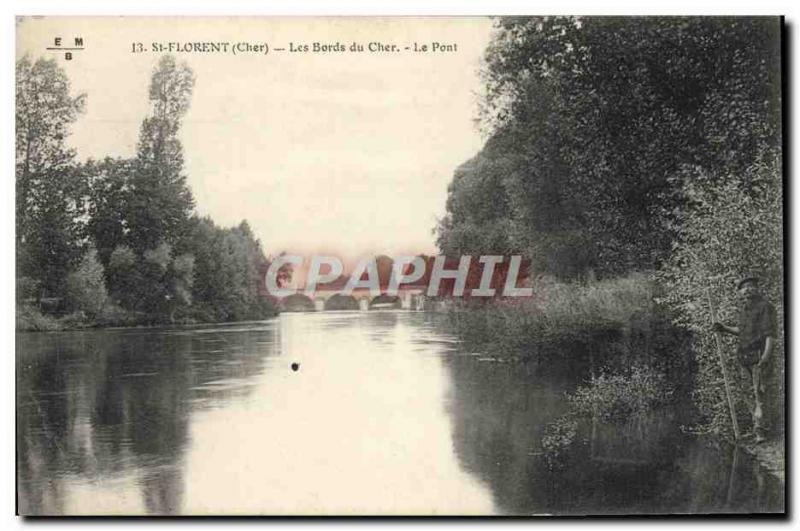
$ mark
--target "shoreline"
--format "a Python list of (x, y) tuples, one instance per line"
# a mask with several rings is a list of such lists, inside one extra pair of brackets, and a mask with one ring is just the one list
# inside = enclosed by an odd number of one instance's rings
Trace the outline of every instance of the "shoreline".
[(66, 325), (59, 328), (47, 329), (22, 328), (15, 325), (15, 333), (41, 333), (64, 332), (104, 330), (133, 330), (137, 329), (148, 330), (163, 328), (182, 327), (199, 327), (211, 325), (231, 325), (264, 322), (279, 316), (283, 312), (278, 312), (273, 315), (260, 319), (254, 319), (235, 321), (207, 321), (187, 323), (165, 323), (124, 325), (114, 324), (105, 325), (88, 323), (84, 325)]
[[(324, 313), (362, 313), (388, 311), (380, 308), (371, 310), (340, 310), (306, 311), (285, 310), (279, 311), (272, 315), (259, 319), (250, 319), (231, 321), (202, 321), (187, 323), (176, 322), (172, 323), (138, 324), (125, 325), (113, 324), (108, 325), (92, 323), (74, 325), (70, 324), (64, 324), (55, 319), (54, 320), (60, 328), (46, 329), (22, 328), (15, 325), (15, 333), (31, 333), (64, 332), (92, 330), (115, 330), (138, 329), (152, 329), (178, 327), (188, 328), (215, 325), (219, 326), (267, 322), (283, 314), (290, 314), (307, 313), (311, 314)], [(437, 312), (429, 311), (421, 311), (417, 313), (433, 314)], [(391, 309), (404, 311), (415, 312), (415, 310)]]

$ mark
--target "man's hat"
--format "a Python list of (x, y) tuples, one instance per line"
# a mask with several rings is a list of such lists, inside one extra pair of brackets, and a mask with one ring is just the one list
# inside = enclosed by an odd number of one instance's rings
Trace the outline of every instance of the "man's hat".
[(743, 285), (749, 282), (753, 282), (757, 285), (760, 279), (758, 275), (751, 273), (744, 276), (738, 281), (737, 286), (737, 290), (742, 288)]

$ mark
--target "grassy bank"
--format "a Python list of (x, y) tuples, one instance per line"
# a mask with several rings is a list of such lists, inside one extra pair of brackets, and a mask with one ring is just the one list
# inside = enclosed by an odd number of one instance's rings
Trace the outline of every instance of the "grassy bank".
[(626, 277), (587, 283), (561, 283), (549, 277), (538, 277), (534, 283), (534, 295), (528, 298), (481, 301), (465, 301), (452, 307), (448, 318), (461, 337), (476, 344), (491, 344), (510, 354), (519, 349), (557, 339), (579, 339), (595, 332), (605, 330), (629, 330), (641, 323), (649, 323), (654, 317), (653, 295), (654, 285), (650, 274), (636, 273)]
[[(18, 304), (16, 312), (16, 331), (53, 331), (76, 330), (94, 328), (151, 326), (175, 324), (179, 325), (230, 322), (199, 317), (191, 317), (185, 316), (172, 321), (159, 320), (153, 316), (138, 312), (130, 312), (116, 306), (109, 306), (95, 316), (88, 316), (82, 312), (75, 312), (60, 316), (44, 314), (35, 307), (27, 304)], [(258, 319), (265, 319), (277, 315), (279, 311), (275, 311), (259, 316)]]

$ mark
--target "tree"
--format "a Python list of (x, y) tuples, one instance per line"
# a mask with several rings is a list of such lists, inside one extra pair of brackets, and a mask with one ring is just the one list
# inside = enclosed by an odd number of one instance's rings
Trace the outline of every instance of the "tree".
[(153, 73), (149, 91), (151, 113), (142, 123), (134, 168), (134, 173), (130, 181), (130, 193), (125, 216), (128, 226), (127, 243), (135, 251), (140, 254), (163, 243), (178, 244), (185, 233), (194, 204), (191, 192), (186, 185), (186, 176), (183, 170), (183, 153), (178, 134), (182, 119), (188, 109), (195, 80), (193, 72), (186, 64), (177, 64), (172, 56), (163, 56)]
[(157, 320), (173, 322), (178, 312), (183, 310), (192, 303), (190, 292), (193, 281), (194, 263), (194, 256), (187, 254), (174, 256), (172, 248), (169, 244), (163, 242), (153, 249), (146, 250), (139, 266), (146, 290), (142, 292), (138, 307)]
[(79, 169), (87, 186), (87, 206), (86, 210), (88, 215), (87, 230), (97, 249), (100, 260), (104, 265), (108, 266), (111, 254), (120, 245), (127, 245), (130, 223), (127, 217), (129, 210), (128, 206), (132, 198), (132, 182), (136, 167), (135, 159), (116, 159), (108, 157), (101, 161), (88, 160)]
[(45, 297), (62, 295), (67, 274), (80, 257), (82, 249), (81, 201), (82, 187), (73, 166), (74, 151), (65, 145), (70, 125), (84, 108), (85, 95), (71, 96), (68, 78), (54, 60), (39, 59), (34, 63), (26, 56), (16, 62), (16, 165), (17, 277), (28, 277), (39, 284)]
[(495, 143), (490, 143), (477, 155), (457, 168), (452, 181), (448, 188), (448, 196), (446, 206), (447, 214), (439, 223), (438, 244), (445, 254), (455, 256), (470, 254), (503, 254), (512, 250), (508, 231), (509, 225), (509, 195), (505, 189), (504, 176), (511, 166), (507, 158), (495, 156), (497, 151), (492, 148)]
[(110, 254), (106, 270), (107, 285), (112, 299), (123, 308), (133, 309), (137, 307), (141, 294), (141, 290), (148, 290), (149, 286), (144, 286), (142, 276), (137, 266), (137, 255), (128, 247), (120, 244)]
[(273, 303), (263, 295), (263, 277), (269, 264), (258, 241), (246, 221), (235, 227), (228, 229), (217, 227), (210, 218), (195, 218), (192, 221), (186, 248), (194, 255), (194, 282), (192, 286), (193, 312), (200, 320), (228, 320), (257, 319), (272, 315), (275, 309)]
[[(577, 276), (593, 268), (608, 276), (639, 269), (655, 269), (667, 258), (676, 235), (674, 228), (681, 207), (682, 167), (687, 164), (714, 170), (712, 176), (744, 172), (764, 151), (780, 145), (780, 23), (777, 18), (671, 17), (513, 17), (498, 19), (497, 30), (487, 50), (482, 74), (487, 88), (482, 108), (483, 126), (489, 137), (477, 160), (454, 177), (448, 200), (448, 215), (439, 229), (441, 248), (459, 248), (465, 243), (498, 247), (499, 243), (527, 254), (537, 269), (565, 276)], [(507, 214), (495, 218), (481, 215), (485, 208), (505, 206)], [(493, 232), (506, 237), (498, 242)]]
[(73, 311), (82, 311), (92, 318), (98, 315), (105, 306), (108, 298), (103, 267), (98, 259), (96, 249), (90, 248), (84, 255), (76, 269), (69, 273), (66, 282), (66, 291), (67, 307)]
[[(231, 229), (218, 228), (211, 220), (192, 217), (193, 201), (184, 173), (182, 148), (177, 134), (189, 106), (195, 76), (185, 64), (178, 65), (172, 57), (163, 57), (154, 71), (149, 92), (151, 111), (142, 124), (135, 159), (107, 158), (74, 165), (74, 153), (64, 145), (66, 130), (82, 107), (83, 97), (71, 98), (66, 77), (53, 61), (40, 61), (32, 65), (26, 57), (17, 63), (17, 132), (18, 300), (64, 295), (67, 307), (96, 317), (109, 297), (113, 304), (111, 322), (171, 322), (177, 319), (234, 320), (274, 316), (275, 304), (264, 296), (263, 277), (269, 262), (246, 220)], [(291, 271), (285, 267), (280, 276), (285, 280)]]

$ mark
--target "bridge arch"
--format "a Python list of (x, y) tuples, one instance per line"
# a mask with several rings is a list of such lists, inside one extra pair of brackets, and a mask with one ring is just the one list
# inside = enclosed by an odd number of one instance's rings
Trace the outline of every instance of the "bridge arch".
[(283, 311), (292, 312), (315, 311), (315, 305), (312, 299), (304, 294), (300, 293), (296, 293), (285, 297), (282, 301)]
[(399, 296), (394, 296), (386, 294), (382, 294), (375, 297), (370, 301), (369, 306), (369, 310), (376, 309), (400, 309), (402, 306), (402, 302)]
[(359, 310), (359, 301), (351, 295), (346, 295), (338, 293), (332, 295), (324, 301), (323, 309), (326, 311), (348, 311)]

